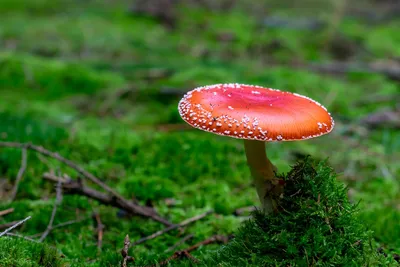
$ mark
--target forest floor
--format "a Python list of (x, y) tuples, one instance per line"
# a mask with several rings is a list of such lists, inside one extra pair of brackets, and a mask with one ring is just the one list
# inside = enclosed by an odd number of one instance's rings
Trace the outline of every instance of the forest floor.
[[(3, 0), (0, 6), (0, 142), (31, 142), (71, 160), (127, 199), (144, 206), (155, 208), (159, 215), (174, 223), (212, 211), (203, 218), (186, 226), (130, 248), (129, 253), (139, 264), (160, 262), (172, 255), (173, 251), (188, 247), (216, 235), (228, 237), (234, 232), (249, 213), (238, 214), (238, 209), (255, 205), (258, 201), (249, 174), (241, 141), (214, 135), (187, 127), (178, 114), (177, 105), (184, 92), (202, 85), (231, 82), (255, 84), (294, 92), (308, 96), (323, 104), (335, 119), (337, 125), (331, 134), (308, 141), (267, 143), (267, 153), (280, 172), (287, 172), (298, 159), (310, 154), (314, 159), (326, 160), (337, 171), (339, 180), (348, 185), (350, 201), (359, 202), (359, 215), (367, 227), (372, 230), (376, 245), (386, 254), (400, 253), (400, 105), (400, 39), (398, 33), (400, 18), (392, 15), (394, 8), (383, 4), (371, 6), (367, 3), (357, 8), (341, 5), (341, 1), (323, 1), (325, 6), (309, 3), (312, 8), (286, 7), (284, 1), (266, 8), (257, 1), (230, 6), (190, 4), (175, 6), (164, 5), (149, 10), (122, 0), (114, 1), (99, 0), (72, 4), (67, 0), (48, 1), (42, 0)], [(120, 207), (102, 205), (84, 195), (62, 192), (56, 198), (55, 182), (42, 178), (45, 173), (74, 178), (81, 177), (87, 186), (102, 191), (101, 186), (85, 179), (85, 175), (55, 159), (28, 149), (26, 169), (21, 168), (22, 148), (0, 148), (0, 212), (13, 207), (13, 212), (0, 217), (0, 225), (32, 217), (13, 232), (38, 241), (48, 226), (55, 204), (57, 208), (53, 224), (72, 223), (51, 230), (42, 240), (49, 248), (56, 247), (60, 262), (77, 266), (118, 266), (122, 258), (120, 253), (127, 233), (132, 242), (162, 229), (163, 225), (151, 219), (130, 215)], [(29, 263), (29, 256), (39, 245), (35, 242), (0, 238), (0, 247), (28, 245), (24, 251), (13, 250), (12, 260)], [(221, 245), (211, 244), (192, 251), (191, 255), (200, 261)], [(10, 201), (18, 172), (22, 173), (14, 200)], [(174, 249), (168, 249), (183, 238), (187, 238)]]

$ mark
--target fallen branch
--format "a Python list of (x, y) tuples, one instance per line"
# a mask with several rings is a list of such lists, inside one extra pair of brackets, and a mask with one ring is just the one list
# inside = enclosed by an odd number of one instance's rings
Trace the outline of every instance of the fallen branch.
[(3, 216), (11, 213), (14, 212), (14, 208), (10, 208), (5, 210), (0, 211), (0, 216)]
[(27, 166), (27, 149), (25, 148), (24, 147), (21, 151), (21, 165), (16, 177), (15, 184), (12, 191), (10, 196), (10, 200), (13, 201), (15, 198), (18, 190), (19, 184), (26, 170)]
[(53, 228), (52, 228), (56, 212), (57, 212), (57, 207), (61, 204), (62, 200), (62, 194), (61, 181), (59, 181), (56, 187), (56, 199), (53, 208), (50, 220), (48, 225), (45, 231), (41, 236), (39, 240), (39, 242), (43, 242), (43, 241), (47, 236)]
[(98, 178), (73, 162), (63, 157), (57, 153), (48, 150), (40, 146), (37, 146), (30, 143), (5, 142), (0, 142), (0, 147), (4, 147), (17, 148), (32, 150), (37, 152), (45, 156), (53, 158), (65, 164), (71, 168), (75, 170), (84, 177), (88, 179), (102, 188), (106, 191), (110, 193), (117, 198), (123, 198), (121, 195), (111, 188), (104, 183)]
[(98, 201), (103, 204), (112, 206), (117, 207), (121, 209), (126, 211), (131, 214), (138, 215), (149, 218), (162, 223), (166, 225), (173, 225), (165, 219), (159, 216), (152, 208), (139, 205), (125, 199), (117, 198), (113, 196), (100, 192), (87, 186), (83, 184), (81, 180), (74, 180), (56, 176), (49, 173), (45, 173), (42, 177), (53, 182), (61, 181), (63, 190), (65, 194), (76, 194), (85, 196)]
[(122, 262), (121, 263), (121, 267), (127, 267), (127, 262), (134, 261), (134, 258), (128, 255), (129, 245), (130, 247), (130, 242), (129, 235), (126, 235), (124, 239), (124, 246), (122, 250), (121, 249), (121, 254), (123, 258)]
[(145, 207), (139, 206), (124, 198), (117, 192), (108, 186), (95, 176), (73, 162), (59, 155), (58, 153), (52, 152), (40, 146), (33, 145), (30, 143), (4, 142), (0, 142), (0, 147), (18, 148), (23, 149), (32, 150), (37, 152), (43, 155), (48, 157), (53, 158), (65, 164), (71, 168), (75, 170), (81, 175), (94, 183), (99, 186), (104, 190), (108, 192), (111, 196), (106, 197), (114, 199), (113, 202), (117, 202), (128, 210), (132, 213), (145, 217), (150, 218), (154, 220), (162, 223), (168, 226), (173, 224), (161, 217), (152, 209)]
[(199, 220), (205, 217), (214, 212), (213, 210), (210, 210), (204, 213), (185, 220), (178, 224), (170, 226), (154, 233), (146, 237), (140, 239), (134, 242), (132, 245), (137, 245), (145, 242), (151, 239), (153, 239), (161, 235), (178, 228), (183, 227), (189, 224)]
[(32, 218), (30, 217), (32, 216), (28, 216), (28, 217), (16, 223), (10, 227), (6, 229), (6, 230), (1, 233), (0, 232), (0, 237), (6, 234), (17, 227), (22, 224), (26, 221)]

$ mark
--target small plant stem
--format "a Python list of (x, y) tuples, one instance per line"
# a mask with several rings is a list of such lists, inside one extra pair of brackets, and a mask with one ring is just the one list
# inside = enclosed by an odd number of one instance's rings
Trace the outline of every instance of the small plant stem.
[(265, 149), (265, 142), (253, 140), (244, 140), (245, 150), (248, 165), (250, 169), (261, 205), (262, 210), (266, 213), (270, 213), (276, 210), (278, 205), (277, 201), (279, 197), (283, 190), (283, 181), (276, 178), (275, 173), (277, 169), (269, 160), (266, 154)]

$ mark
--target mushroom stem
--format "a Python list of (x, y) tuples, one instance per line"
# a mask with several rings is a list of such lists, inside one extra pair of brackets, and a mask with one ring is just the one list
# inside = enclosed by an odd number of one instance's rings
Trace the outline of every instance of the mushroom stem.
[(256, 187), (257, 193), (261, 203), (262, 210), (266, 213), (271, 213), (277, 209), (277, 203), (278, 199), (283, 191), (283, 181), (275, 177), (276, 167), (271, 163), (266, 154), (265, 149), (265, 142), (253, 140), (244, 140), (245, 150), (248, 165), (250, 169)]

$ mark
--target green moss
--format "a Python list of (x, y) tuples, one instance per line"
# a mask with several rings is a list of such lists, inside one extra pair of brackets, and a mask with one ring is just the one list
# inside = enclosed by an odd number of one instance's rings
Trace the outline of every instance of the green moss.
[(367, 47), (378, 56), (382, 58), (387, 58), (385, 57), (394, 58), (400, 56), (400, 50), (399, 45), (400, 39), (398, 34), (396, 34), (400, 26), (400, 23), (397, 21), (395, 21), (387, 24), (381, 25), (372, 31), (368, 36), (366, 42)]
[(331, 168), (324, 163), (315, 164), (310, 158), (296, 164), (293, 168), (284, 178), (286, 182), (285, 191), (281, 203), (281, 212), (277, 214), (265, 215), (260, 212), (254, 212), (254, 219), (247, 221), (239, 230), (234, 240), (217, 252), (215, 262), (223, 266), (345, 266), (377, 266), (384, 263), (384, 259), (379, 257), (371, 245), (371, 231), (367, 230), (357, 217), (357, 206), (348, 201), (345, 187), (336, 181), (336, 176)]
[(43, 266), (50, 267), (63, 266), (60, 256), (56, 249), (52, 248), (47, 245), (42, 243), (38, 243), (14, 237), (0, 237), (0, 266), (7, 266), (36, 267)]
[(10, 112), (0, 112), (0, 120), (1, 122), (0, 127), (1, 139), (9, 141), (14, 141), (25, 142), (54, 144), (67, 137), (66, 130), (60, 127), (55, 123), (47, 122), (46, 124), (33, 114), (17, 115), (15, 113), (11, 114)]
[(393, 244), (394, 248), (400, 248), (400, 225), (398, 222), (400, 221), (400, 210), (398, 209), (398, 205), (400, 197), (400, 186), (398, 182), (394, 180), (381, 178), (368, 181), (363, 187), (356, 190), (355, 194), (357, 194), (359, 199), (363, 199), (360, 204), (362, 211), (360, 216), (365, 225), (366, 225), (372, 229), (374, 233), (374, 238), (379, 242), (381, 246), (385, 247), (389, 244)]
[(24, 12), (36, 14), (46, 14), (46, 13), (50, 14), (56, 10), (60, 11), (68, 6), (68, 0), (57, 0), (53, 1), (41, 0), (34, 0), (30, 1), (20, 0), (2, 0), (2, 4), (0, 7), (0, 11), (3, 13), (15, 13)]
[(39, 91), (43, 98), (57, 98), (61, 96), (73, 94), (92, 94), (101, 89), (112, 86), (118, 86), (123, 83), (123, 79), (118, 75), (110, 73), (97, 73), (87, 67), (72, 63), (67, 63), (55, 60), (46, 60), (26, 55), (22, 56), (8, 53), (0, 54), (0, 86), (9, 89), (19, 89), (28, 88), (31, 90), (25, 90), (28, 95), (32, 95), (34, 91)]

